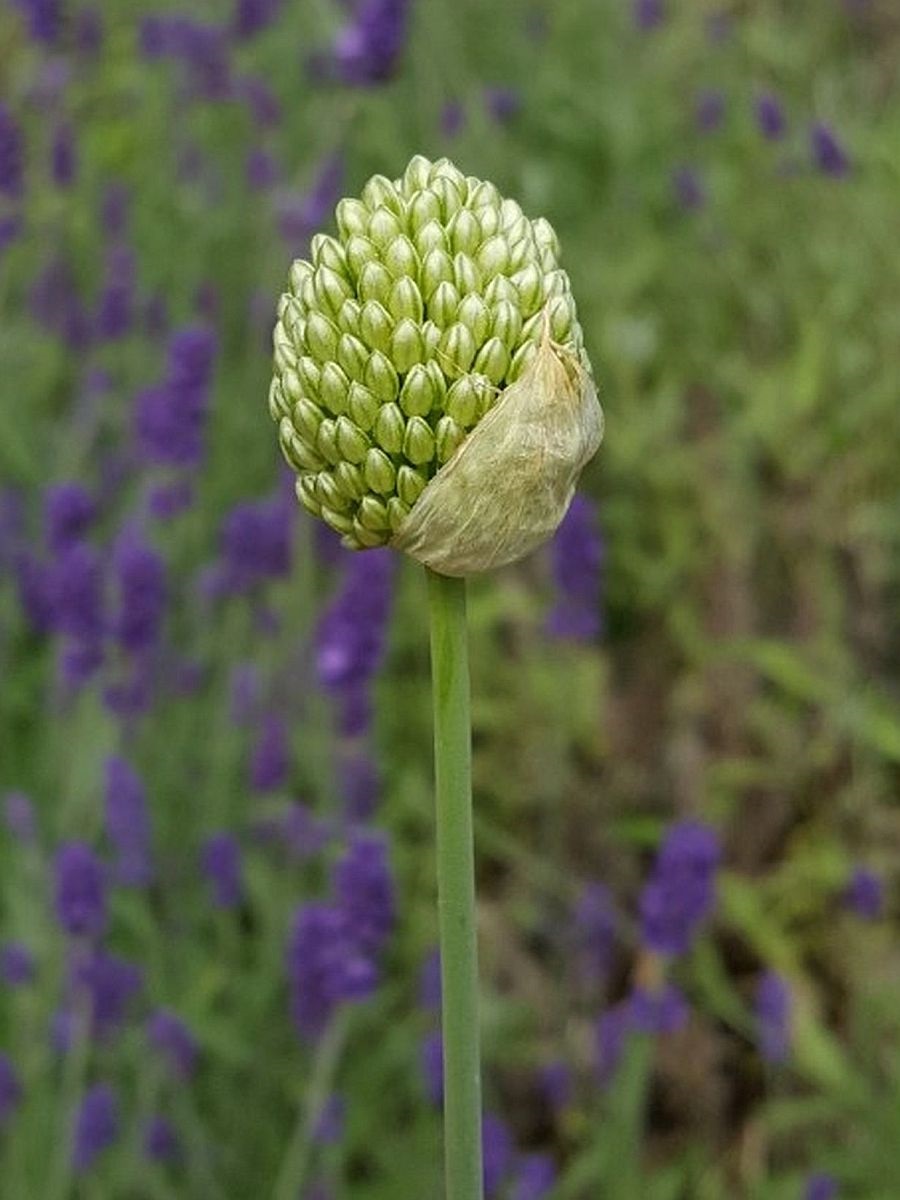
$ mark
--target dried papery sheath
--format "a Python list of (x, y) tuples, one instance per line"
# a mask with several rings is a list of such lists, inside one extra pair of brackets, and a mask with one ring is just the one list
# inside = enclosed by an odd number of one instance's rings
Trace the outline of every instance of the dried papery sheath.
[(529, 220), (515, 201), (502, 198), (492, 183), (465, 176), (451, 163), (415, 157), (399, 180), (373, 176), (358, 198), (343, 199), (336, 208), (337, 237), (318, 234), (311, 243), (311, 261), (297, 260), (291, 268), (288, 292), (281, 298), (274, 337), (275, 373), (268, 400), (285, 457), (296, 472), (299, 502), (341, 534), (346, 547), (357, 549), (391, 544), (445, 574), (468, 575), (516, 560), (550, 536), (565, 514), (580, 470), (600, 445), (602, 419), (566, 273), (559, 267), (557, 238), (545, 219)]
[(495, 405), (429, 483), (392, 540), (392, 544), (434, 570), (450, 576), (465, 576), (508, 564), (536, 549), (554, 533), (569, 507), (580, 471), (600, 445), (604, 422), (592, 380), (573, 351), (555, 345), (547, 334), (522, 377), (503, 391)]

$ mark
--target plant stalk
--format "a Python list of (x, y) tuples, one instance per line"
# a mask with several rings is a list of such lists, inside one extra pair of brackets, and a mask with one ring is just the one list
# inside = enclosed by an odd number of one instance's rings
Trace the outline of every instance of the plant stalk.
[(428, 570), (435, 747), (437, 870), (442, 989), (442, 1014), (444, 1079), (445, 1200), (483, 1200), (482, 1171), (478, 984), (471, 773), (470, 692), (468, 659), (465, 580), (443, 576)]

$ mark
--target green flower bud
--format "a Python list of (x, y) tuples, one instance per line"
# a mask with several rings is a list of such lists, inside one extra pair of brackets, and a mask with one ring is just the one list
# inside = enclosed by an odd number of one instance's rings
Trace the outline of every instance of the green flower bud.
[(476, 345), (480, 345), (488, 336), (491, 325), (491, 315), (490, 310), (484, 300), (474, 291), (464, 296), (459, 305), (456, 314), (457, 320), (468, 327), (474, 339)]
[(424, 489), (427, 482), (424, 476), (418, 470), (404, 464), (397, 470), (396, 485), (396, 493), (404, 504), (411, 508)]
[(385, 496), (389, 496), (394, 493), (396, 485), (396, 473), (390, 458), (379, 447), (372, 447), (367, 453), (364, 466), (364, 476), (367, 484), (373, 491)]
[(342, 415), (336, 421), (336, 438), (338, 450), (344, 459), (351, 464), (359, 464), (364, 462), (370, 445), (368, 437), (346, 416)]
[(417, 326), (423, 322), (424, 308), (422, 297), (416, 284), (410, 277), (397, 279), (391, 288), (387, 308), (396, 321), (409, 320)]
[(292, 419), (294, 427), (299, 435), (309, 443), (314, 445), (317, 437), (319, 427), (325, 416), (314, 402), (305, 397), (301, 397), (294, 406), (292, 413)]
[(335, 214), (342, 241), (346, 243), (354, 233), (358, 235), (367, 233), (369, 219), (369, 210), (360, 200), (345, 198), (338, 203)]
[(365, 386), (356, 382), (352, 382), (348, 394), (348, 411), (351, 418), (359, 428), (365, 432), (370, 431), (373, 427), (379, 411), (381, 403), (377, 397)]
[(454, 322), (460, 301), (459, 293), (454, 284), (445, 280), (438, 284), (429, 298), (427, 306), (429, 318), (438, 326), (443, 329), (447, 327)]
[(413, 465), (420, 466), (430, 462), (435, 456), (435, 440), (433, 431), (424, 419), (416, 416), (411, 418), (407, 423), (403, 446), (403, 454)]
[(501, 198), (494, 184), (465, 176), (446, 158), (433, 163), (417, 155), (399, 180), (373, 176), (358, 199), (343, 199), (336, 208), (337, 236), (319, 232), (310, 242), (311, 263), (298, 259), (290, 267), (289, 290), (280, 298), (273, 340), (274, 374), (267, 401), (286, 460), (298, 472), (297, 501), (341, 533), (350, 548), (393, 544), (445, 573), (463, 574), (516, 558), (549, 535), (561, 519), (579, 469), (599, 441), (601, 422), (567, 276), (560, 266), (558, 240), (545, 220), (530, 220), (515, 201)]
[[(365, 497), (367, 490), (363, 475), (359, 467), (344, 460), (336, 465), (333, 473), (335, 481), (343, 496), (350, 502), (359, 502)], [(340, 430), (338, 430), (338, 437), (340, 446)]]
[(408, 318), (403, 318), (396, 326), (392, 335), (390, 357), (397, 371), (402, 374), (410, 370), (412, 366), (424, 359), (424, 345), (420, 329), (416, 322)]
[(402, 411), (395, 402), (383, 405), (376, 419), (373, 432), (378, 445), (389, 455), (398, 455), (402, 452), (406, 427)]
[(319, 392), (322, 405), (331, 413), (336, 416), (346, 411), (348, 403), (349, 379), (337, 362), (329, 361), (324, 364), (321, 375)]

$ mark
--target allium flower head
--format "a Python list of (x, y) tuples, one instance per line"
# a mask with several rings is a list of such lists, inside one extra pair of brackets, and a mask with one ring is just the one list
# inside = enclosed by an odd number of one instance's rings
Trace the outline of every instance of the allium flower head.
[(566, 513), (580, 469), (598, 447), (603, 428), (566, 273), (559, 268), (557, 238), (546, 220), (529, 220), (515, 201), (501, 198), (493, 184), (465, 176), (446, 159), (433, 163), (416, 156), (400, 179), (371, 178), (358, 199), (342, 199), (336, 209), (338, 237), (316, 234), (311, 243), (311, 261), (297, 260), (291, 269), (289, 291), (281, 298), (274, 338), (276, 368), (268, 402), (287, 462), (298, 472), (297, 495), (303, 505), (343, 535), (344, 545), (356, 550), (391, 543), (445, 574), (465, 575), (515, 560), (547, 539)]

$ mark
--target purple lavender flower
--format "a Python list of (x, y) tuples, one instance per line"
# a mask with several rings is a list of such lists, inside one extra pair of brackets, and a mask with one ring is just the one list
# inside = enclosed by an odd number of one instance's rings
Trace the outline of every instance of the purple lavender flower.
[(211, 836), (204, 842), (201, 852), (201, 869), (210, 887), (214, 905), (221, 909), (233, 909), (243, 902), (243, 887), (240, 845), (230, 833), (221, 832)]
[(684, 1027), (688, 1018), (688, 1007), (683, 995), (676, 986), (667, 982), (656, 988), (636, 987), (631, 994), (628, 1001), (628, 1018), (630, 1027), (636, 1032), (653, 1035), (676, 1033)]
[(115, 341), (127, 335), (132, 328), (135, 320), (135, 266), (134, 255), (128, 247), (119, 245), (111, 247), (106, 256), (105, 277), (98, 301), (95, 319), (95, 330), (100, 338), (110, 341)]
[(551, 544), (552, 565), (558, 594), (556, 602), (547, 619), (547, 629), (551, 636), (562, 639), (585, 642), (593, 641), (601, 631), (602, 566), (604, 557), (604, 549), (596, 524), (596, 514), (592, 504), (584, 496), (576, 495)]
[(452, 138), (457, 137), (464, 127), (466, 118), (464, 107), (459, 100), (454, 99), (446, 102), (441, 110), (440, 123), (441, 130), (445, 137)]
[(198, 325), (179, 330), (172, 338), (169, 345), (167, 376), (164, 382), (142, 392), (136, 400), (136, 431), (141, 449), (148, 461), (165, 465), (198, 466), (203, 456), (203, 440), (209, 391), (216, 348), (215, 338), (210, 330)]
[(51, 142), (50, 165), (52, 180), (60, 189), (69, 189), (75, 181), (77, 170), (77, 160), (74, 130), (68, 122), (61, 122), (55, 128)]
[(282, 117), (282, 109), (279, 101), (265, 81), (255, 76), (246, 76), (235, 82), (235, 93), (247, 106), (256, 124), (262, 128), (270, 128), (278, 125)]
[(107, 1038), (118, 1031), (125, 1019), (130, 1005), (143, 988), (143, 975), (139, 968), (132, 963), (101, 949), (94, 949), (87, 954), (76, 956), (70, 969), (69, 983), (72, 995), (86, 997), (92, 1036), (102, 1039)]
[(120, 182), (113, 182), (106, 185), (103, 192), (100, 210), (100, 221), (106, 236), (112, 240), (120, 240), (125, 234), (128, 222), (130, 198), (130, 194), (128, 188)]
[(838, 1185), (836, 1180), (830, 1175), (820, 1172), (816, 1172), (808, 1177), (805, 1187), (804, 1200), (837, 1200), (838, 1192)]
[(315, 818), (307, 806), (298, 801), (290, 803), (284, 814), (277, 832), (291, 860), (295, 862), (304, 862), (315, 856), (329, 842), (330, 834), (327, 825)]
[(602, 1086), (606, 1086), (612, 1079), (618, 1067), (631, 1024), (629, 1007), (627, 1003), (620, 1003), (602, 1014), (597, 1023), (596, 1030), (596, 1066), (598, 1079)]
[(672, 189), (675, 198), (680, 207), (689, 212), (700, 210), (706, 205), (707, 197), (705, 186), (696, 168), (688, 165), (682, 165), (673, 172), (672, 179)]
[(62, 9), (61, 0), (14, 0), (26, 19), (30, 36), (33, 41), (49, 46), (55, 44), (59, 39), (62, 22)]
[(856, 866), (843, 893), (843, 902), (846, 907), (860, 917), (867, 920), (876, 920), (883, 914), (884, 904), (884, 885), (879, 876), (866, 867)]
[(537, 1079), (541, 1095), (551, 1110), (558, 1111), (566, 1108), (571, 1102), (573, 1095), (573, 1075), (569, 1065), (559, 1059), (544, 1065), (538, 1072)]
[(143, 1129), (142, 1143), (144, 1156), (152, 1162), (169, 1163), (176, 1161), (181, 1157), (181, 1143), (174, 1126), (168, 1118), (160, 1114), (156, 1114), (145, 1122)]
[(279, 171), (277, 163), (273, 156), (261, 147), (254, 147), (248, 153), (245, 165), (245, 175), (250, 188), (257, 191), (266, 191), (278, 181)]
[(426, 1011), (440, 1014), (441, 1008), (441, 964), (439, 948), (435, 947), (429, 953), (425, 959), (419, 973), (419, 984), (418, 997), (420, 1006)]
[(790, 1048), (790, 1024), (792, 1003), (790, 989), (786, 980), (774, 971), (766, 971), (759, 980), (756, 991), (755, 1004), (759, 1050), (763, 1059), (772, 1064), (781, 1064), (788, 1059)]
[(72, 1161), (76, 1174), (81, 1175), (88, 1172), (101, 1154), (115, 1142), (119, 1135), (120, 1124), (118, 1098), (112, 1088), (106, 1084), (96, 1084), (86, 1092), (76, 1115)]
[(21, 133), (12, 113), (6, 104), (0, 101), (0, 194), (12, 200), (20, 199), (23, 191), (24, 179), (24, 147)]
[(374, 958), (380, 953), (393, 928), (395, 916), (394, 889), (388, 861), (388, 849), (386, 839), (379, 834), (355, 833), (346, 852), (333, 870), (333, 883), (338, 905), (343, 914), (349, 935), (363, 955)]
[(176, 479), (161, 483), (155, 484), (150, 488), (147, 498), (147, 510), (150, 516), (156, 520), (164, 522), (170, 521), (190, 508), (194, 501), (194, 489), (190, 479)]
[(75, 16), (74, 35), (73, 39), (78, 53), (85, 58), (93, 58), (98, 55), (103, 45), (104, 31), (102, 16), (98, 8), (89, 6), (78, 10)]
[(17, 791), (6, 793), (4, 800), (4, 823), (11, 836), (22, 844), (32, 843), (36, 840), (37, 832), (37, 824), (33, 805), (29, 798), (24, 793)]
[(298, 1031), (303, 1037), (316, 1038), (322, 1033), (335, 1009), (343, 1002), (363, 1000), (371, 995), (377, 985), (377, 971), (370, 959), (361, 952), (342, 911), (335, 906), (314, 901), (300, 907), (295, 914), (288, 946), (287, 961), (292, 1013)]
[(712, 910), (715, 900), (715, 881), (721, 853), (717, 836), (711, 828), (698, 822), (687, 821), (672, 825), (662, 845), (652, 874), (641, 895), (640, 904), (643, 940), (646, 946), (660, 954), (679, 955), (688, 951), (700, 926)]
[(74, 481), (50, 485), (45, 493), (43, 511), (45, 541), (53, 555), (59, 555), (81, 539), (95, 521), (97, 512), (95, 501), (84, 485)]
[(172, 1075), (178, 1080), (185, 1081), (191, 1078), (196, 1069), (199, 1057), (199, 1050), (195, 1037), (183, 1020), (169, 1009), (159, 1009), (150, 1016), (147, 1025), (147, 1035), (150, 1046), (163, 1056)]
[(253, 750), (250, 765), (250, 785), (257, 792), (268, 792), (280, 790), (287, 785), (290, 772), (290, 748), (287, 726), (282, 718), (274, 714), (267, 714), (263, 722), (257, 742)]
[(850, 161), (846, 151), (832, 128), (823, 122), (817, 122), (810, 129), (810, 143), (814, 163), (821, 172), (833, 178), (844, 178), (850, 171)]
[(14, 1112), (21, 1100), (22, 1090), (18, 1075), (8, 1055), (0, 1050), (0, 1133), (4, 1130)]
[(278, 225), (280, 234), (290, 247), (297, 249), (305, 249), (312, 235), (330, 215), (341, 194), (345, 170), (344, 156), (339, 152), (331, 155), (323, 161), (309, 189), (303, 195), (283, 197), (278, 207)]
[(580, 972), (588, 985), (595, 986), (605, 978), (609, 969), (615, 934), (615, 919), (612, 896), (608, 888), (601, 883), (589, 883), (584, 888), (573, 913), (573, 924)]
[(128, 527), (119, 535), (114, 548), (112, 564), (117, 594), (117, 606), (113, 619), (113, 632), (122, 649), (131, 654), (138, 654), (156, 647), (161, 634), (167, 596), (167, 575), (165, 561), (134, 527)]
[(409, 4), (408, 0), (353, 0), (351, 17), (338, 34), (332, 50), (338, 75), (346, 83), (353, 85), (372, 85), (389, 79), (395, 72), (400, 54), (406, 41)]
[(755, 103), (755, 112), (757, 124), (762, 135), (768, 140), (777, 141), (783, 139), (787, 124), (783, 108), (777, 96), (773, 93), (769, 92), (757, 96)]
[(386, 627), (390, 609), (393, 560), (390, 551), (375, 550), (350, 558), (341, 590), (321, 619), (317, 633), (316, 667), (320, 683), (336, 697), (342, 710), (342, 727), (345, 733), (362, 733), (369, 721), (367, 693), (372, 678), (377, 671), (384, 653)]
[(698, 95), (695, 102), (695, 121), (700, 132), (706, 134), (714, 132), (721, 126), (725, 111), (725, 97), (721, 91), (713, 89), (704, 89)]
[(284, 495), (278, 493), (274, 497), (238, 503), (225, 518), (220, 535), (220, 544), (222, 587), (227, 592), (235, 594), (246, 593), (271, 580), (285, 577), (289, 573), (291, 564), (291, 529), (293, 510), (285, 501)]
[(54, 863), (55, 885), (55, 911), (60, 926), (70, 935), (77, 936), (100, 937), (105, 930), (107, 923), (106, 888), (102, 864), (89, 846), (81, 841), (72, 841), (63, 844), (57, 852)]
[(483, 97), (485, 108), (490, 118), (499, 124), (507, 124), (518, 115), (522, 108), (522, 94), (516, 89), (511, 87), (495, 85), (484, 88)]
[(35, 974), (35, 965), (32, 953), (23, 943), (12, 941), (4, 944), (0, 949), (0, 982), (12, 988), (22, 987), (32, 982)]
[(342, 1139), (345, 1124), (346, 1106), (342, 1096), (333, 1093), (327, 1100), (318, 1116), (314, 1131), (314, 1140), (321, 1145), (335, 1145)]
[(658, 27), (664, 22), (666, 14), (663, 0), (634, 0), (633, 7), (633, 19), (636, 26), (639, 30), (648, 31)]
[(357, 750), (341, 756), (339, 767), (339, 778), (346, 816), (351, 823), (358, 823), (368, 821), (376, 811), (380, 796), (380, 781), (376, 764), (370, 755), (364, 751)]
[(485, 1113), (482, 1120), (483, 1162), (483, 1177), (485, 1200), (496, 1197), (511, 1173), (514, 1161), (514, 1146), (510, 1132), (505, 1122), (495, 1114)]
[(235, 0), (232, 28), (235, 36), (242, 40), (252, 38), (269, 26), (276, 20), (282, 5), (282, 0)]
[(510, 1200), (541, 1200), (550, 1193), (556, 1182), (557, 1174), (554, 1162), (549, 1156), (541, 1154), (532, 1154), (524, 1157), (519, 1166), (514, 1184), (510, 1193)]
[(444, 1077), (442, 1036), (440, 1031), (435, 1031), (426, 1035), (420, 1046), (420, 1062), (426, 1095), (431, 1103), (436, 1107), (440, 1107), (443, 1102), (443, 1095)]
[(53, 630), (80, 641), (92, 643), (101, 639), (104, 630), (103, 566), (99, 551), (83, 542), (76, 542), (61, 550), (52, 566), (48, 579), (48, 595)]
[(116, 853), (115, 872), (117, 881), (125, 886), (145, 887), (153, 880), (152, 835), (145, 789), (141, 779), (133, 767), (123, 757), (115, 756), (107, 759), (105, 769), (105, 815), (106, 835)]

